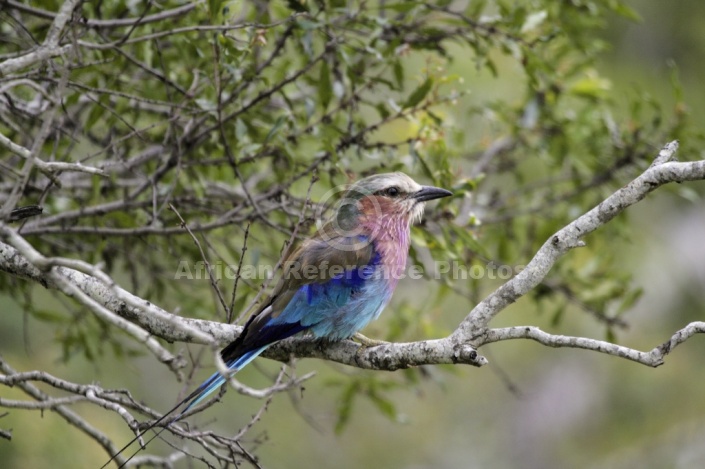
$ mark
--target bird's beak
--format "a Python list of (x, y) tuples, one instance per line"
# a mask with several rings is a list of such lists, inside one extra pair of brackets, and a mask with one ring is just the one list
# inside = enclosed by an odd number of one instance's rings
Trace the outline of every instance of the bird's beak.
[(416, 192), (411, 196), (419, 202), (423, 202), (454, 195), (449, 191), (441, 188), (430, 186), (423, 186), (420, 190)]

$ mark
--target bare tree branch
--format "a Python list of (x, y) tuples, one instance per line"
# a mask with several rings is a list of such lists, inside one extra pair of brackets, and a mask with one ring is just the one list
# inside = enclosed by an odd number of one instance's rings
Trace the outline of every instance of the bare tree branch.
[(482, 337), (483, 344), (515, 339), (530, 339), (547, 346), (556, 348), (567, 347), (594, 351), (630, 360), (648, 366), (657, 367), (663, 364), (665, 356), (678, 345), (684, 342), (689, 338), (698, 333), (705, 333), (705, 322), (693, 322), (675, 333), (670, 340), (648, 352), (640, 351), (612, 343), (594, 339), (550, 334), (545, 332), (534, 326), (519, 326), (497, 329), (490, 329)]
[(643, 199), (646, 195), (661, 186), (671, 182), (681, 182), (705, 179), (705, 161), (683, 162), (672, 162), (679, 143), (673, 141), (666, 145), (659, 154), (653, 165), (637, 178), (617, 191), (597, 206), (554, 234), (548, 239), (522, 272), (491, 294), (475, 307), (452, 335), (463, 337), (474, 337), (486, 327), (490, 320), (505, 308), (541, 283), (558, 259), (574, 248), (584, 246), (582, 238), (604, 225), (627, 208)]
[[(52, 410), (58, 414), (71, 425), (87, 435), (94, 440), (105, 449), (108, 454), (115, 454), (117, 449), (106, 435), (99, 431), (78, 415), (64, 405), (58, 405), (56, 406), (50, 406)], [(49, 396), (30, 383), (20, 380), (15, 384), (28, 395), (40, 402), (52, 401)], [(0, 357), (0, 371), (6, 375), (15, 375), (18, 373), (11, 367)], [(123, 460), (121, 457), (117, 460)]]
[(38, 158), (32, 158), (32, 152), (28, 149), (11, 141), (9, 138), (0, 133), (0, 143), (14, 153), (26, 159), (31, 159), (35, 165), (43, 172), (48, 174), (65, 171), (71, 171), (82, 172), (90, 174), (95, 174), (103, 176), (108, 176), (102, 169), (82, 165), (80, 162), (76, 163), (60, 162), (46, 162)]
[[(523, 271), (491, 294), (474, 308), (452, 334), (447, 338), (407, 343), (390, 343), (369, 347), (350, 341), (335, 343), (325, 343), (301, 339), (289, 339), (270, 348), (263, 356), (286, 362), (290, 356), (319, 358), (366, 369), (391, 371), (416, 366), (432, 364), (466, 364), (481, 366), (487, 363), (486, 359), (477, 353), (476, 349), (485, 344), (509, 339), (528, 338), (553, 347), (576, 347), (622, 357), (651, 366), (659, 366), (668, 351), (696, 333), (702, 332), (702, 324), (695, 323), (677, 334), (661, 352), (641, 352), (617, 345), (591, 339), (549, 335), (533, 327), (518, 327), (503, 329), (487, 329), (487, 323), (508, 305), (527, 293), (542, 281), (558, 259), (572, 249), (583, 245), (582, 238), (606, 223), (628, 207), (641, 200), (650, 192), (667, 183), (705, 179), (705, 161), (687, 162), (671, 162), (678, 147), (677, 142), (671, 142), (663, 148), (657, 159), (659, 163), (651, 166), (640, 176), (593, 209), (550, 237)], [(93, 304), (91, 294), (96, 295), (95, 301), (118, 316), (135, 322), (151, 334), (169, 341), (179, 341), (209, 343), (206, 337), (211, 336), (220, 344), (228, 343), (240, 332), (240, 327), (205, 321), (177, 317), (150, 304), (146, 312), (137, 307), (141, 300), (132, 301), (133, 308), (128, 308), (98, 279), (65, 267), (61, 267), (62, 280), (37, 268), (21, 253), (6, 245), (0, 244), (0, 269), (41, 283), (46, 286), (57, 286), (72, 292), (85, 292), (78, 299), (89, 306)], [(22, 246), (18, 236), (5, 226), (0, 232)], [(33, 260), (46, 268), (46, 261), (25, 247)], [(72, 279), (78, 279), (78, 284), (68, 289)]]
[(74, 10), (81, 0), (66, 0), (57, 13), (51, 25), (44, 42), (40, 47), (33, 51), (16, 58), (8, 59), (0, 63), (0, 77), (4, 76), (32, 65), (38, 62), (46, 60), (55, 57), (67, 54), (73, 47), (72, 45), (59, 46), (59, 42), (61, 34), (72, 15)]
[[(31, 278), (45, 286), (67, 291), (78, 296), (79, 300), (104, 319), (131, 334), (149, 346), (153, 352), (163, 362), (169, 364), (172, 369), (179, 369), (178, 360), (165, 350), (146, 332), (151, 329), (148, 325), (156, 318), (166, 322), (161, 325), (171, 324), (166, 328), (177, 328), (184, 336), (203, 343), (211, 343), (211, 337), (177, 321), (171, 322), (170, 318), (177, 318), (146, 301), (137, 298), (119, 287), (106, 275), (97, 268), (78, 261), (65, 259), (48, 259), (41, 255), (13, 230), (5, 225), (0, 224), (0, 235), (9, 238), (14, 247), (0, 243), (0, 256), (3, 260), (3, 270), (24, 278)], [(137, 328), (125, 319), (134, 320), (140, 317), (144, 318), (147, 323), (138, 323), (143, 329)], [(60, 267), (69, 264), (72, 268)], [(76, 267), (81, 268), (84, 272), (77, 271)]]
[[(86, 19), (84, 24), (90, 27), (103, 28), (116, 28), (158, 22), (186, 14), (198, 6), (199, 1), (195, 1), (173, 9), (162, 11), (162, 12), (135, 18), (123, 18), (106, 20), (90, 19)], [(7, 6), (46, 19), (56, 19), (56, 14), (52, 12), (38, 8), (31, 7), (15, 0), (2, 0)]]

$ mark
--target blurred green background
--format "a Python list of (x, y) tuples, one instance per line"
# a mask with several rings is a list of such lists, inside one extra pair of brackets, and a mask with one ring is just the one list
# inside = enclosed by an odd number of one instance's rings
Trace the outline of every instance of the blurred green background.
[[(340, 389), (349, 373), (359, 379), (368, 373), (314, 360), (299, 360), (296, 372), (317, 371), (302, 396), (276, 396), (263, 418), (246, 437), (248, 444), (261, 440), (262, 448), (256, 451), (264, 467), (407, 468), (686, 468), (705, 467), (705, 339), (696, 337), (673, 352), (662, 367), (653, 369), (604, 355), (569, 349), (550, 349), (528, 341), (503, 342), (481, 349), (491, 364), (481, 369), (458, 367), (428, 367), (420, 381), (405, 386), (402, 372), (383, 376), (384, 396), (395, 403), (396, 417), (390, 420), (368, 399), (356, 399), (349, 425), (336, 434)], [(644, 295), (625, 316), (631, 327), (616, 334), (619, 343), (642, 350), (652, 349), (689, 321), (702, 320), (705, 307), (705, 209), (696, 195), (687, 200), (689, 191), (703, 193), (702, 182), (656, 192), (630, 210), (628, 231), (610, 242), (623, 270), (634, 273), (634, 283), (644, 289)], [(640, 24), (614, 17), (603, 34), (609, 46), (599, 61), (600, 76), (609, 81), (607, 91), (616, 103), (646, 92), (667, 107), (676, 102), (670, 80), (676, 66), (692, 121), (703, 123), (705, 98), (705, 3), (696, 0), (673, 2), (646, 0), (629, 3), (642, 17)], [(97, 381), (106, 388), (129, 388), (133, 395), (158, 408), (169, 408), (179, 390), (160, 386), (170, 380), (167, 371), (148, 356), (125, 361), (107, 357), (93, 364), (78, 356), (64, 363), (51, 326), (28, 317), (12, 299), (0, 297), (0, 341), (3, 357), (21, 370), (44, 369), (55, 375), (79, 382)], [(103, 452), (83, 435), (67, 426), (52, 412), (13, 411), (0, 419), (0, 427), (14, 431), (12, 443), (0, 439), (0, 468), (46, 468), (97, 467), (107, 459)], [(473, 306), (466, 300), (453, 295), (436, 302), (437, 285), (430, 281), (403, 281), (381, 320), (364, 331), (369, 338), (382, 336), (389, 317), (409, 303), (426, 305), (439, 330), (451, 331)], [(511, 101), (523, 76), (500, 72), (498, 79), (477, 71), (474, 65), (458, 58), (452, 65), (471, 93), (447, 112), (462, 122), (465, 109), (499, 97)], [(586, 315), (576, 314), (556, 327), (550, 314), (525, 298), (498, 316), (492, 326), (535, 324), (550, 332), (604, 338), (604, 329)], [(263, 403), (228, 392), (223, 402), (200, 415), (196, 421), (233, 432), (245, 425)], [(75, 407), (118, 442), (131, 438), (122, 421), (102, 410), (80, 405)], [(238, 375), (241, 381), (253, 387), (267, 387), (280, 364), (262, 359)], [(0, 388), (3, 398), (22, 398), (22, 394)], [(678, 155), (683, 160), (705, 157), (704, 152)], [(56, 298), (45, 294), (39, 301), (49, 308)], [(487, 291), (498, 285), (490, 282), (483, 287)]]

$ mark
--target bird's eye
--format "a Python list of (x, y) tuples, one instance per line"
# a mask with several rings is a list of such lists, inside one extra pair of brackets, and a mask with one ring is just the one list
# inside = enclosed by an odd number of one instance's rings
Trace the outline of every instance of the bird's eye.
[(390, 197), (395, 197), (399, 196), (401, 192), (399, 188), (395, 186), (391, 186), (393, 187), (390, 187), (385, 190), (385, 194)]

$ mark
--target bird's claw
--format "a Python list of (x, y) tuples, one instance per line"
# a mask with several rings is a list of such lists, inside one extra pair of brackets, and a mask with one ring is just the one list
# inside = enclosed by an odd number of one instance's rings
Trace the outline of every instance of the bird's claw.
[(355, 333), (352, 338), (352, 339), (356, 341), (365, 347), (372, 347), (384, 345), (388, 344), (388, 342), (380, 340), (372, 339), (365, 336), (360, 333)]

